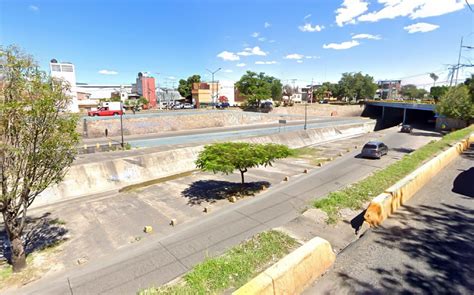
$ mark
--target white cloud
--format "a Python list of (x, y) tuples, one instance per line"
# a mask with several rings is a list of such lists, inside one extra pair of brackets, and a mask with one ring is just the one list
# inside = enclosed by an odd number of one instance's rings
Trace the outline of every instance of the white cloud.
[[(355, 18), (368, 10), (368, 5), (369, 3), (363, 0), (344, 0), (340, 8), (336, 9), (336, 21), (337, 25), (341, 27), (347, 23), (354, 24), (355, 22)], [(381, 1), (398, 1), (396, 0), (378, 0)]]
[(379, 40), (382, 38), (378, 35), (366, 34), (357, 34), (352, 36), (352, 39), (368, 39), (375, 40)]
[(97, 72), (100, 74), (105, 75), (116, 75), (119, 73), (117, 72), (112, 70), (108, 70), (104, 69)]
[(290, 54), (285, 57), (285, 59), (292, 59), (299, 60), (304, 58), (304, 55), (299, 54), (295, 53), (294, 54)]
[(298, 60), (295, 62), (299, 63), (303, 63), (303, 61), (302, 60)]
[(312, 16), (313, 15), (309, 14), (307, 15), (302, 19), (306, 20)]
[(238, 55), (245, 56), (257, 55), (258, 56), (266, 56), (267, 54), (267, 53), (261, 50), (259, 46), (256, 46), (252, 48), (248, 47), (246, 48), (242, 51), (237, 53)]
[(414, 24), (407, 26), (405, 26), (404, 29), (410, 33), (415, 33), (420, 32), (424, 33), (425, 32), (429, 32), (435, 30), (439, 28), (439, 25), (437, 25), (426, 23), (421, 22), (419, 23)]
[(277, 62), (275, 61), (256, 61), (255, 64), (258, 65), (266, 65), (277, 64)]
[(170, 80), (176, 80), (177, 78), (173, 76), (168, 76), (167, 79)]
[(442, 15), (463, 9), (466, 4), (465, 0), (379, 0), (377, 1), (385, 6), (382, 9), (365, 14), (358, 17), (358, 21), (375, 22), (384, 19), (393, 19), (399, 17), (409, 17), (412, 19), (423, 18)]
[(271, 27), (271, 24), (269, 22), (265, 22), (264, 25), (265, 28), (267, 28)]
[(304, 26), (300, 26), (298, 27), (300, 31), (307, 32), (319, 32), (325, 28), (324, 26), (316, 25), (312, 26), (310, 23), (306, 23)]
[(306, 59), (320, 59), (320, 56), (305, 56)]
[(270, 40), (267, 42), (271, 43), (275, 43), (277, 41), (273, 40)]
[(240, 57), (234, 53), (232, 52), (226, 51), (224, 51), (220, 53), (216, 56), (226, 61), (236, 61), (240, 59)]
[(342, 50), (347, 49), (360, 45), (360, 43), (359, 42), (355, 40), (350, 40), (352, 41), (348, 41), (340, 43), (336, 43), (324, 44), (323, 47), (325, 49), (329, 49)]
[(258, 38), (258, 41), (262, 41), (260, 42), (266, 41), (266, 38), (265, 37), (262, 37)]
[(224, 72), (228, 73), (232, 73), (234, 71), (230, 69), (225, 69)]
[(236, 66), (239, 67), (244, 67), (247, 65), (244, 63), (237, 63)]
[(256, 38), (260, 36), (260, 33), (259, 32), (255, 32), (250, 35), (255, 38)]
[(35, 5), (29, 5), (28, 9), (29, 7), (29, 10), (36, 12), (39, 11), (39, 7)]

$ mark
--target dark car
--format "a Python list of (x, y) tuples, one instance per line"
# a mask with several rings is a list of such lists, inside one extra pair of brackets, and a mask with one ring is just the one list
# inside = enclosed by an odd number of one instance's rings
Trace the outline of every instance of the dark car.
[(217, 104), (217, 108), (226, 108), (230, 107), (230, 104), (228, 102), (225, 102)]
[(411, 133), (413, 131), (413, 127), (410, 125), (405, 124), (403, 125), (402, 126), (400, 132), (407, 133)]
[(369, 158), (375, 158), (380, 159), (384, 154), (385, 156), (388, 152), (388, 148), (383, 142), (375, 141), (371, 141), (367, 143), (366, 143), (362, 149), (361, 154), (362, 157)]

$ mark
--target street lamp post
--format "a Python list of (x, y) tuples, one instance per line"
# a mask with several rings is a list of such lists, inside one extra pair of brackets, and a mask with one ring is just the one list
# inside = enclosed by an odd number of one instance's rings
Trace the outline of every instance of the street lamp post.
[(206, 70), (211, 73), (212, 77), (212, 100), (213, 108), (215, 108), (215, 103), (214, 88), (215, 84), (214, 86), (214, 77), (215, 73), (216, 73), (222, 69), (220, 68), (219, 68), (214, 71), (210, 71), (212, 70), (206, 69)]
[(307, 130), (307, 106), (308, 104), (306, 99), (305, 108), (305, 119), (304, 126), (304, 130)]
[(121, 109), (120, 118), (121, 134), (121, 146), (123, 150), (124, 148), (124, 143), (123, 126), (123, 102), (121, 102), (120, 105)]

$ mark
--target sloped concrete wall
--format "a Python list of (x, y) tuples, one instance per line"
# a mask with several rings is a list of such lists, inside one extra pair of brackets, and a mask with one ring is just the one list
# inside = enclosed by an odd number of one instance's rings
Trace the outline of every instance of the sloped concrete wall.
[[(118, 190), (125, 186), (189, 171), (195, 169), (195, 161), (199, 153), (203, 149), (202, 145), (171, 150), (138, 155), (92, 163), (75, 165), (70, 168), (63, 182), (47, 189), (37, 198), (32, 206), (36, 207), (76, 198), (88, 195)], [(367, 123), (352, 124), (301, 131), (284, 133), (268, 136), (248, 138), (239, 141), (257, 143), (277, 143), (284, 144), (292, 148), (297, 148), (348, 136), (366, 133), (373, 130), (376, 122), (368, 120)]]
[[(341, 105), (319, 104), (308, 104), (307, 109), (307, 116), (324, 116), (347, 117), (356, 117), (360, 116), (364, 110), (364, 106), (356, 105)], [(305, 111), (305, 105), (296, 105), (292, 107), (277, 107), (272, 110), (270, 114), (295, 115), (304, 115)]]

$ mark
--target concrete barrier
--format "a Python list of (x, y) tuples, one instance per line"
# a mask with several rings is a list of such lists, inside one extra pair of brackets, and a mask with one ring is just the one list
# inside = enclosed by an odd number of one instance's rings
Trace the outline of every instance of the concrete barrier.
[[(47, 205), (88, 195), (118, 190), (124, 187), (187, 172), (195, 169), (195, 162), (199, 153), (203, 149), (203, 145), (181, 148), (164, 151), (137, 154), (133, 151), (126, 152), (127, 156), (121, 158), (89, 163), (74, 165), (70, 168), (64, 179), (60, 184), (49, 187), (33, 203), (32, 207)], [(367, 120), (367, 123), (360, 123), (314, 129), (308, 130), (307, 132), (301, 131), (282, 133), (267, 136), (247, 138), (239, 141), (255, 143), (278, 143), (287, 145), (292, 148), (297, 148), (313, 144), (365, 133), (373, 130), (375, 122)]]
[(474, 143), (474, 134), (471, 134), (468, 140), (466, 139), (455, 144), (424, 164), (389, 188), (383, 193), (374, 198), (369, 205), (364, 216), (364, 220), (372, 227), (378, 226), (386, 219), (395, 212), (398, 208), (402, 206), (439, 172), (447, 165), (464, 151), (467, 150), (470, 144)]
[(336, 257), (329, 242), (317, 236), (283, 258), (275, 264), (267, 269), (249, 282), (234, 292), (233, 295), (256, 294), (299, 294), (310, 284), (329, 269), (333, 264)]

